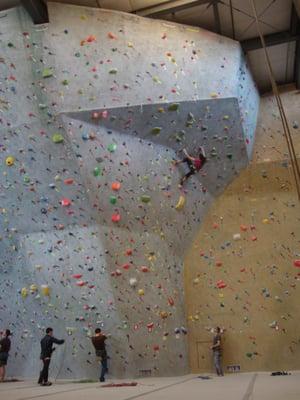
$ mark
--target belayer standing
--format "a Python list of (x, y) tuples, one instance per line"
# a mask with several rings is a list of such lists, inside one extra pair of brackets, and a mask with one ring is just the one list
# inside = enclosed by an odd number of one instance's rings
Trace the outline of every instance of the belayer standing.
[(95, 331), (95, 336), (92, 336), (91, 339), (95, 349), (96, 356), (98, 360), (101, 364), (100, 379), (99, 377), (100, 382), (105, 382), (105, 375), (108, 371), (108, 366), (107, 362), (108, 358), (106, 350), (105, 342), (107, 338), (107, 336), (103, 334), (100, 328), (96, 328)]
[(186, 157), (181, 160), (176, 160), (173, 165), (179, 165), (177, 164), (185, 163), (187, 164), (189, 168), (189, 172), (181, 178), (180, 182), (179, 187), (182, 187), (184, 183), (189, 177), (193, 175), (197, 172), (200, 171), (204, 164), (205, 164), (207, 160), (204, 149), (202, 146), (199, 148), (199, 152), (198, 157), (193, 157), (188, 153), (186, 149), (182, 149), (185, 156)]
[(10, 329), (6, 329), (4, 333), (4, 337), (0, 340), (0, 382), (4, 382), (6, 370), (6, 367), (8, 359), (10, 349), (11, 345), (11, 342), (9, 338), (11, 335)]
[(53, 346), (54, 343), (60, 345), (64, 343), (66, 341), (57, 339), (53, 336), (53, 329), (49, 327), (49, 328), (46, 329), (46, 333), (45, 337), (41, 340), (41, 352), (40, 359), (42, 360), (43, 364), (43, 369), (41, 370), (38, 382), (41, 386), (48, 386), (52, 385), (52, 383), (48, 381), (49, 366), (50, 364), (52, 354), (55, 349)]
[(222, 340), (221, 336), (224, 331), (224, 329), (221, 331), (220, 327), (216, 327), (215, 330), (216, 335), (214, 336), (213, 341), (213, 346), (212, 344), (211, 348), (213, 351), (214, 367), (215, 365), (216, 372), (218, 376), (224, 376), (221, 364), (222, 352)]

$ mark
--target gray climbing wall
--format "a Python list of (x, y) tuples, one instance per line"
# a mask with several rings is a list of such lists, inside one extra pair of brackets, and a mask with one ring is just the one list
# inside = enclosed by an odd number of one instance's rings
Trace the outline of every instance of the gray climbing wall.
[[(50, 25), (33, 26), (25, 12), (18, 8), (0, 14), (1, 77), (0, 110), (1, 191), (0, 195), (1, 303), (0, 325), (15, 332), (8, 371), (15, 376), (35, 376), (39, 371), (39, 340), (47, 326), (53, 326), (57, 337), (66, 337), (66, 345), (58, 349), (53, 360), (52, 374), (67, 378), (97, 377), (97, 372), (93, 352), (88, 336), (97, 325), (113, 335), (108, 342), (111, 376), (164, 375), (182, 374), (188, 371), (183, 284), (183, 257), (212, 201), (247, 164), (253, 144), (258, 105), (258, 96), (237, 43), (199, 29), (144, 19), (131, 15), (49, 3)], [(172, 160), (183, 155), (180, 150), (185, 147), (191, 152), (195, 152), (203, 144), (210, 159), (204, 169), (181, 190), (176, 186), (185, 169), (172, 166)]]

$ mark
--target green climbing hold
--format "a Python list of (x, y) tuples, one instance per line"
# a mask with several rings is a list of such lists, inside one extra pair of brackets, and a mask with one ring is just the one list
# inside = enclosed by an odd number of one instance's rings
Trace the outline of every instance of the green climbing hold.
[(29, 176), (25, 175), (23, 179), (24, 183), (30, 183), (30, 179)]
[(179, 103), (175, 103), (171, 104), (168, 108), (168, 111), (177, 111), (179, 108)]
[(142, 195), (140, 198), (140, 200), (144, 203), (149, 203), (151, 201), (151, 197), (147, 195)]
[(233, 157), (234, 156), (230, 153), (228, 153), (227, 156), (227, 158), (231, 160)]
[(162, 129), (161, 127), (155, 127), (153, 128), (152, 128), (151, 132), (153, 135), (157, 135), (160, 134), (160, 133)]
[(246, 356), (249, 358), (252, 358), (253, 354), (248, 352), (247, 354), (246, 352)]
[(117, 199), (116, 196), (111, 195), (110, 198), (110, 203), (114, 205), (115, 204), (117, 203)]
[(79, 58), (81, 56), (80, 52), (76, 52), (74, 55), (74, 56)]
[(93, 171), (93, 175), (96, 177), (101, 175), (101, 171), (102, 172), (100, 167), (96, 166), (98, 167), (95, 167)]
[(113, 152), (117, 149), (117, 145), (114, 143), (112, 143), (108, 145), (107, 149), (109, 152)]
[(57, 133), (55, 134), (53, 134), (52, 139), (53, 142), (57, 144), (58, 143), (62, 143), (64, 140), (63, 136), (61, 134)]
[(11, 42), (10, 42), (6, 45), (10, 48), (14, 47), (14, 44)]
[(118, 71), (117, 68), (114, 68), (110, 70), (109, 73), (110, 74), (117, 74)]
[(42, 72), (42, 77), (44, 78), (48, 78), (53, 76), (53, 72), (52, 68), (45, 68)]
[(65, 78), (62, 82), (62, 85), (67, 86), (69, 83), (70, 82), (66, 79)]

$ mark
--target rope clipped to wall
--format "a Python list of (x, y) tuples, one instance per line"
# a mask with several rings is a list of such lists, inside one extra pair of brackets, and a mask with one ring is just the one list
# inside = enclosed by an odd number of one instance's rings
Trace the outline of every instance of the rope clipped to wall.
[(284, 136), (286, 140), (289, 154), (290, 155), (291, 163), (292, 168), (299, 200), (300, 202), (300, 169), (290, 129), (282, 101), (277, 84), (275, 78), (274, 73), (269, 55), (267, 49), (265, 39), (261, 30), (259, 22), (258, 15), (255, 3), (255, 0), (250, 0), (252, 7), (257, 27), (258, 32), (261, 40), (267, 63), (268, 70), (269, 76), (272, 86), (273, 91), (279, 110), (284, 132)]

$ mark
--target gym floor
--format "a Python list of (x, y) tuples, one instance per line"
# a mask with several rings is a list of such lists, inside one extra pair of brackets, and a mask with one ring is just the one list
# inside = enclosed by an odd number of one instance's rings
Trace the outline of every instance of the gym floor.
[(287, 376), (270, 376), (270, 373), (244, 373), (228, 375), (219, 378), (209, 374), (210, 379), (202, 379), (195, 375), (190, 375), (182, 377), (164, 378), (148, 378), (133, 380), (109, 380), (105, 383), (124, 383), (137, 382), (137, 386), (129, 387), (105, 387), (99, 383), (77, 383), (65, 381), (58, 381), (50, 387), (40, 387), (34, 381), (8, 382), (0, 383), (0, 398), (4, 400), (25, 400), (38, 399), (61, 400), (81, 400), (86, 397), (90, 400), (98, 399), (113, 400), (131, 400), (135, 399), (148, 400), (181, 400), (185, 398), (192, 400), (196, 399), (221, 400), (300, 400), (300, 371), (295, 371)]

